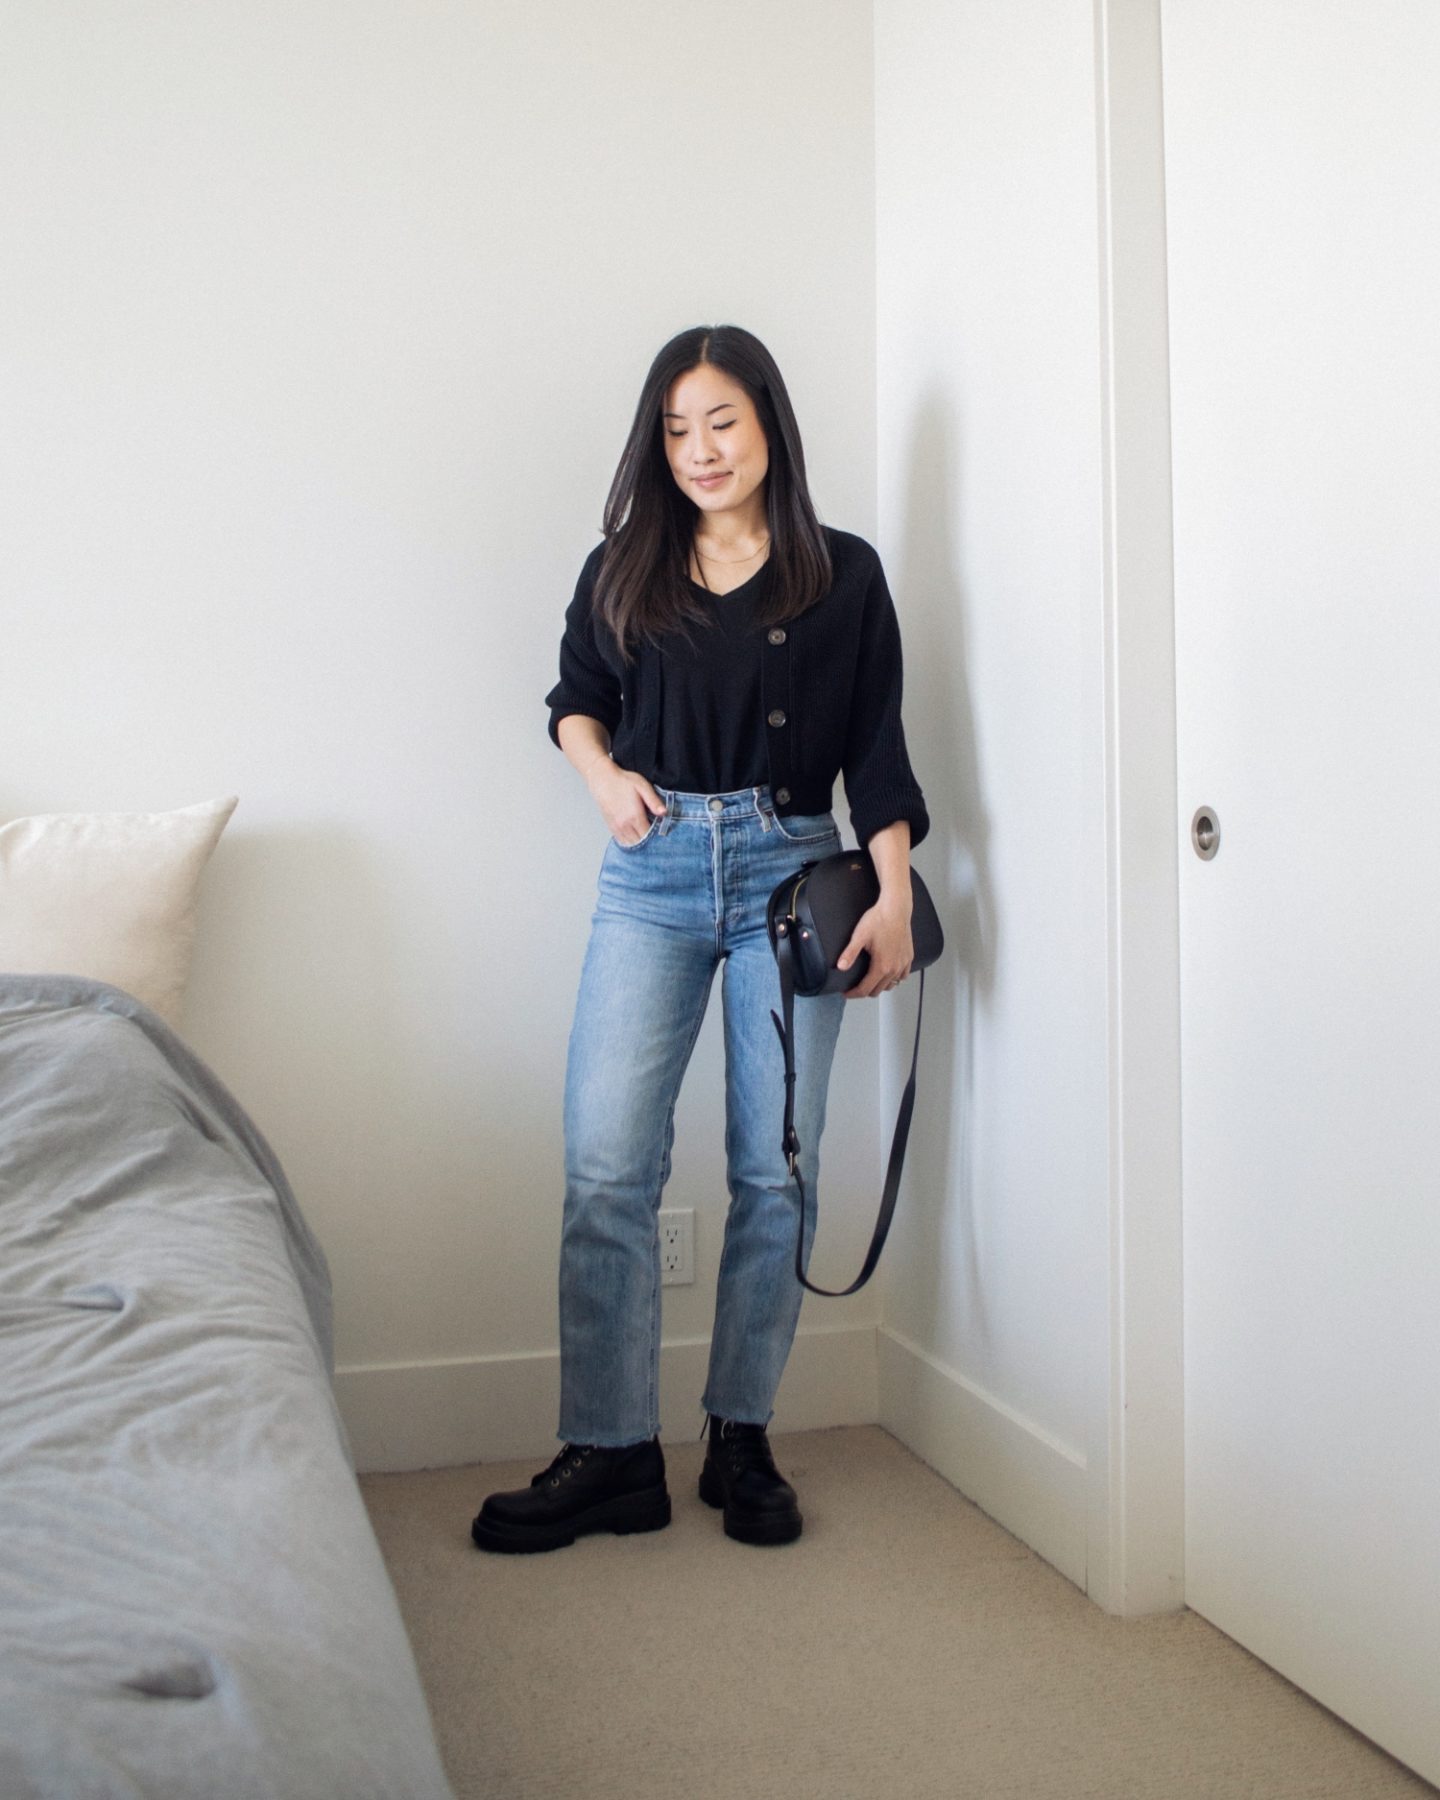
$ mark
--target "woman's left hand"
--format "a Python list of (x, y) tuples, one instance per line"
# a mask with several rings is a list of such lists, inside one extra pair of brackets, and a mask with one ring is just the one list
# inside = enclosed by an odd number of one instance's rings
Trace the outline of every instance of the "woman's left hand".
[(849, 969), (862, 951), (869, 950), (870, 964), (864, 978), (843, 996), (847, 1000), (869, 997), (897, 986), (910, 972), (914, 955), (911, 928), (911, 908), (908, 899), (892, 898), (882, 893), (880, 900), (861, 917), (849, 943), (836, 964), (840, 970)]

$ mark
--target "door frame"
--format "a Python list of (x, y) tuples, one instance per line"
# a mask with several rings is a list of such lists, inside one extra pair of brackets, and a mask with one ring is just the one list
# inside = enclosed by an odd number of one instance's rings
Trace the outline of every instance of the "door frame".
[(1107, 1611), (1126, 1616), (1173, 1610), (1184, 1604), (1184, 1421), (1179, 892), (1180, 825), (1176, 765), (1176, 688), (1161, 20), (1161, 0), (1094, 0), (1100, 301), (1106, 815), (1109, 1152), (1109, 1387), (1089, 1453), (1088, 1591)]

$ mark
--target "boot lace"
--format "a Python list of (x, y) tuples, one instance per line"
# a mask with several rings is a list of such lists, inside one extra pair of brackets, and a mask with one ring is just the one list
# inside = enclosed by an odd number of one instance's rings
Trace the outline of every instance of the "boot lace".
[(777, 1474), (765, 1426), (724, 1420), (717, 1421), (720, 1450), (731, 1469), (736, 1475), (751, 1469), (761, 1470), (769, 1474)]
[(533, 1477), (531, 1485), (538, 1486), (547, 1482), (553, 1487), (558, 1487), (562, 1481), (569, 1480), (594, 1452), (595, 1447), (591, 1445), (576, 1445), (567, 1443), (548, 1467)]

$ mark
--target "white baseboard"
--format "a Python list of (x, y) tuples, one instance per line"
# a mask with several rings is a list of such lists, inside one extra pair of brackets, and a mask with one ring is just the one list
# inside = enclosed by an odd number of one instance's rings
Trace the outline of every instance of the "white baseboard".
[(879, 1423), (996, 1521), (1084, 1590), (1087, 1565), (1087, 1469), (1085, 1459), (965, 1380), (903, 1336), (882, 1326), (878, 1329)]
[[(554, 1453), (559, 1386), (559, 1351), (430, 1362), (342, 1367), (336, 1372), (335, 1389), (359, 1473), (396, 1471), (548, 1457)], [(797, 1336), (777, 1401), (772, 1430), (777, 1433), (877, 1422), (876, 1327), (865, 1325), (804, 1330)], [(665, 1442), (697, 1440), (703, 1421), (700, 1405), (708, 1358), (708, 1338), (663, 1344), (661, 1356), (661, 1405)]]
[[(776, 1406), (774, 1433), (878, 1422), (977, 1505), (1083, 1589), (1086, 1577), (1087, 1476), (1085, 1460), (892, 1330), (863, 1325), (802, 1330), (796, 1339)], [(336, 1372), (336, 1392), (359, 1472), (381, 1472), (547, 1458), (554, 1452), (559, 1382), (558, 1351), (440, 1361), (343, 1367)], [(708, 1357), (708, 1339), (665, 1343), (661, 1357), (662, 1436), (666, 1442), (694, 1441), (703, 1422), (699, 1406)]]

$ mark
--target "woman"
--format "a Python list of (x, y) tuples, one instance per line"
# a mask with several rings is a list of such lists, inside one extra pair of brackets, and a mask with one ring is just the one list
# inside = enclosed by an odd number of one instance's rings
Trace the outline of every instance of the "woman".
[(900, 726), (901, 658), (896, 618), (876, 553), (859, 538), (820, 527), (807, 491), (800, 436), (780, 373), (761, 342), (736, 326), (689, 330), (665, 345), (652, 365), (606, 506), (603, 542), (587, 560), (566, 617), (558, 683), (548, 696), (552, 736), (581, 776), (610, 833), (569, 1049), (565, 1102), (566, 1190), (560, 1272), (562, 1453), (528, 1488), (487, 1498), (472, 1528), (477, 1545), (506, 1552), (552, 1549), (586, 1532), (658, 1530), (671, 1519), (657, 1414), (660, 1280), (656, 1213), (670, 1166), (674, 1107), (717, 965), (722, 964), (730, 1196), (707, 1384), (708, 1449), (699, 1489), (733, 1538), (752, 1544), (793, 1541), (803, 1528), (794, 1490), (776, 1470), (766, 1433), (803, 1298), (793, 1267), (799, 1200), (779, 1144), (784, 1062), (770, 1016), (779, 988), (764, 915), (770, 891), (803, 862), (841, 848), (830, 797), (842, 771), (855, 831), (873, 855), (882, 888), (840, 961), (870, 953), (868, 973), (847, 995), (804, 1000), (796, 1009), (797, 1119), (803, 1177), (813, 1194), (829, 1073), (844, 1004), (895, 987), (911, 968), (909, 851), (929, 827)]

